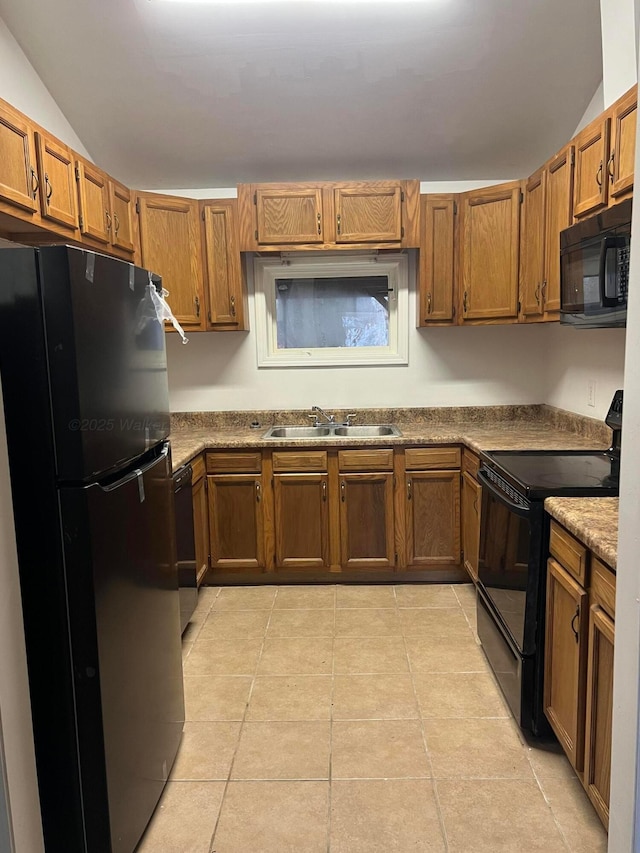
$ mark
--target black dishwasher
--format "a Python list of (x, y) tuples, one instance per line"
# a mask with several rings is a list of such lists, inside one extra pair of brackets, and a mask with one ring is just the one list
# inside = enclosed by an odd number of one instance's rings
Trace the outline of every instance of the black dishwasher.
[(195, 548), (193, 506), (192, 499), (192, 466), (187, 464), (176, 471), (173, 475), (178, 576), (180, 607), (181, 633), (184, 631), (196, 607), (198, 595)]

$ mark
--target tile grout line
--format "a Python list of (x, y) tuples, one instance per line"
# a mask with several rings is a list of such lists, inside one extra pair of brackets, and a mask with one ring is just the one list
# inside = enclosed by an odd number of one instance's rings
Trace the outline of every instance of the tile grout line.
[(545, 802), (551, 813), (554, 822), (561, 836), (563, 842), (568, 851), (572, 850), (569, 840), (566, 836), (562, 826), (556, 815), (555, 811), (551, 802), (547, 796), (537, 772), (530, 758), (529, 751), (526, 744), (524, 744), (525, 752), (527, 759), (532, 771), (536, 784), (542, 795)]
[(278, 589), (276, 586), (267, 622), (262, 639), (262, 641), (255, 665), (250, 688), (240, 726), (238, 737), (230, 764), (219, 809), (210, 840), (208, 849), (210, 853), (215, 853), (214, 844), (221, 816), (231, 777), (247, 714), (255, 683), (256, 678), (266, 639), (266, 635), (274, 608)]

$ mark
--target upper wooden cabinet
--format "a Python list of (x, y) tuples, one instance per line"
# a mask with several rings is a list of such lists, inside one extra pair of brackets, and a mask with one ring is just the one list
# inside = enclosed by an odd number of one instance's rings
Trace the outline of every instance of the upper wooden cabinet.
[(572, 198), (574, 151), (573, 146), (568, 145), (525, 183), (520, 255), (521, 321), (556, 320), (560, 306), (560, 232), (572, 223)]
[(246, 184), (238, 186), (241, 251), (327, 249), (363, 247), (404, 248), (418, 247), (419, 181), (331, 182), (288, 184)]
[(110, 234), (112, 247), (131, 254), (135, 251), (134, 230), (133, 225), (134, 207), (131, 189), (110, 178), (109, 183), (109, 194), (112, 222)]
[(456, 196), (431, 194), (420, 196), (420, 255), (417, 327), (423, 327), (435, 324), (451, 323), (454, 318), (454, 264)]
[(605, 113), (586, 126), (575, 138), (575, 172), (574, 195), (574, 214), (576, 218), (590, 214), (607, 205), (608, 191), (607, 165), (609, 154), (610, 116)]
[(248, 328), (248, 317), (245, 303), (246, 293), (242, 274), (240, 253), (238, 246), (237, 199), (222, 199), (201, 201), (201, 208), (204, 232), (207, 309), (207, 328), (215, 330), (244, 330)]
[(137, 206), (140, 217), (140, 233), (142, 266), (162, 276), (163, 285), (169, 293), (167, 300), (179, 323), (186, 328), (205, 329), (205, 310), (201, 237), (198, 201), (188, 199), (140, 192), (137, 199)]
[(637, 112), (637, 86), (630, 90), (611, 107), (611, 149), (607, 165), (609, 181), (609, 196), (611, 202), (616, 202), (624, 195), (628, 195), (633, 188), (634, 173)]
[(30, 124), (21, 114), (0, 103), (0, 200), (16, 206), (30, 213), (38, 209), (38, 180), (36, 168), (34, 133)]
[(518, 277), (521, 182), (511, 182), (462, 194), (460, 208), (460, 295), (463, 321), (495, 322), (516, 321), (518, 312)]
[(47, 134), (37, 131), (35, 135), (38, 164), (40, 199), (40, 208), (42, 217), (73, 229), (78, 228), (78, 217), (76, 196), (74, 156), (72, 150)]
[(78, 185), (78, 195), (80, 215), (80, 233), (106, 245), (110, 242), (110, 231), (112, 224), (110, 209), (108, 178), (106, 174), (94, 166), (79, 159), (76, 163), (76, 177)]

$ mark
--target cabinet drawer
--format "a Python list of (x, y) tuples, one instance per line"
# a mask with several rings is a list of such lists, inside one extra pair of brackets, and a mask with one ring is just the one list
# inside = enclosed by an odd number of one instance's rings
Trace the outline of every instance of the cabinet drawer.
[(596, 603), (600, 604), (610, 617), (615, 619), (616, 576), (614, 572), (597, 558), (592, 557), (591, 578), (591, 590), (593, 599)]
[(480, 462), (479, 458), (476, 454), (465, 448), (462, 454), (462, 471), (470, 474), (473, 478), (477, 478)]
[(444, 448), (413, 448), (405, 450), (405, 463), (407, 469), (437, 469), (460, 468), (460, 448), (442, 447)]
[(198, 482), (205, 474), (205, 466), (203, 454), (191, 461), (192, 471), (192, 483), (194, 484)]
[(287, 471), (323, 471), (327, 469), (327, 451), (313, 451), (301, 452), (285, 451), (283, 452), (274, 452), (272, 456), (273, 468), (274, 472)]
[(393, 469), (393, 449), (372, 449), (370, 450), (351, 450), (339, 451), (338, 455), (339, 461), (339, 467), (341, 471), (366, 471), (389, 470)]
[(260, 452), (239, 452), (235, 453), (229, 452), (208, 452), (206, 456), (206, 468), (208, 473), (261, 472), (261, 467), (262, 457)]
[(586, 547), (582, 544), (557, 523), (552, 520), (551, 525), (549, 550), (552, 556), (556, 558), (569, 573), (586, 588), (588, 553)]

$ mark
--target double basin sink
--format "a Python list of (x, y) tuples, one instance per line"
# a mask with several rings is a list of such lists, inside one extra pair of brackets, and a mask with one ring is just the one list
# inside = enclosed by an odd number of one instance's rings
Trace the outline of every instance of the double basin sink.
[(389, 436), (402, 436), (401, 431), (394, 425), (357, 425), (324, 424), (316, 426), (273, 426), (264, 434), (263, 439), (322, 439), (345, 438), (373, 438)]

